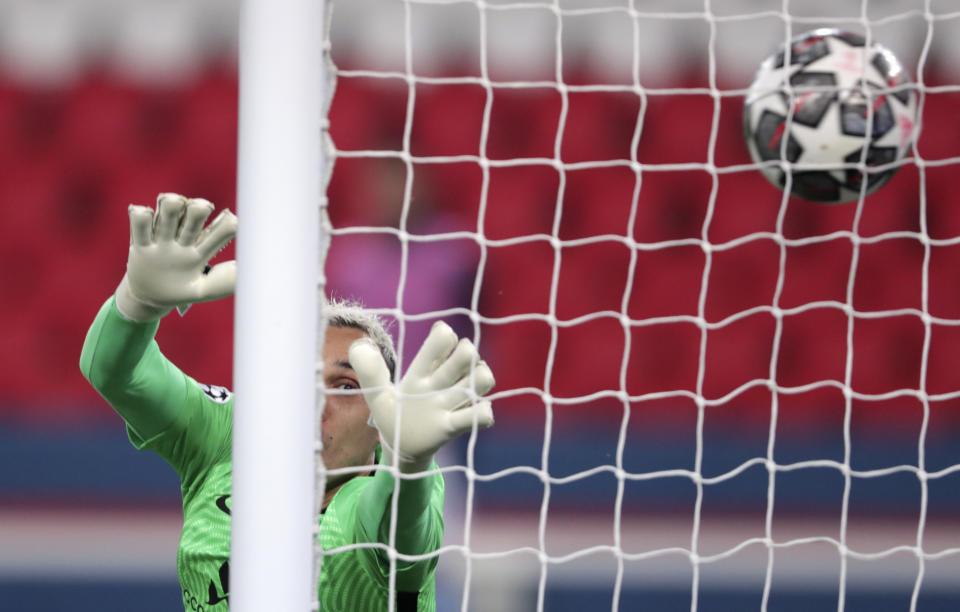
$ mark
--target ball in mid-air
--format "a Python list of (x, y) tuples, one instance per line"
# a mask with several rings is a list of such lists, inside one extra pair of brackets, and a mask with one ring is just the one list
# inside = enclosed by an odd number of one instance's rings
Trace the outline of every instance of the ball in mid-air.
[(744, 134), (750, 154), (768, 180), (781, 189), (789, 188), (793, 195), (807, 200), (829, 203), (848, 202), (875, 191), (892, 177), (911, 148), (917, 132), (917, 94), (900, 63), (890, 51), (877, 43), (867, 44), (863, 36), (833, 29), (819, 29), (798, 36), (761, 64), (746, 97), (743, 116)]

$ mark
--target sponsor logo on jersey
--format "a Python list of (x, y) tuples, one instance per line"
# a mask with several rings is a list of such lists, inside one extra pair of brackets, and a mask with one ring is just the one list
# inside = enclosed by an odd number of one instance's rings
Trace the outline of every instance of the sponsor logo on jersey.
[[(229, 563), (228, 561), (221, 564), (216, 578), (210, 580), (208, 588), (208, 597), (206, 601), (197, 598), (189, 589), (185, 588), (182, 591), (185, 610), (190, 610), (194, 612), (204, 612), (216, 610), (225, 610), (229, 603)], [(219, 606), (222, 602), (225, 606)]]
[(224, 387), (220, 386), (204, 384), (200, 384), (200, 387), (204, 394), (210, 398), (214, 402), (223, 404), (230, 400), (231, 394), (229, 390)]

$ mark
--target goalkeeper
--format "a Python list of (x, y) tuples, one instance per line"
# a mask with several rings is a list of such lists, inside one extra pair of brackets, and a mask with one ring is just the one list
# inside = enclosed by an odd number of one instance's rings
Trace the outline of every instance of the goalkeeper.
[[(180, 476), (184, 523), (176, 562), (185, 611), (228, 611), (229, 585), (232, 396), (227, 389), (196, 383), (162, 355), (154, 338), (160, 320), (174, 308), (221, 298), (234, 292), (235, 261), (209, 266), (208, 261), (236, 236), (236, 218), (225, 210), (204, 228), (214, 206), (205, 200), (162, 193), (155, 208), (129, 206), (131, 238), (126, 272), (116, 291), (101, 308), (86, 337), (80, 361), (82, 373), (126, 422), (128, 437), (136, 449), (151, 448), (171, 464)], [(494, 423), (490, 401), (475, 399), (493, 388), (494, 378), (468, 339), (460, 340), (444, 323), (436, 323), (395, 391), (392, 384), (396, 358), (392, 341), (378, 317), (352, 304), (332, 303), (325, 313), (328, 325), (318, 377), (327, 394), (322, 421), (324, 465), (331, 470), (372, 465), (395, 466), (404, 474), (428, 473), (419, 478), (400, 479), (394, 546), (401, 555), (426, 555), (440, 548), (443, 532), (443, 480), (432, 459), (435, 451), (476, 424), (484, 428)], [(329, 475), (323, 497), (319, 536), (323, 550), (359, 543), (389, 543), (394, 479), (389, 469), (363, 471)], [(378, 612), (388, 609), (390, 563), (383, 547), (363, 547), (323, 557), (318, 596), (323, 611)], [(436, 608), (434, 575), (437, 555), (417, 560), (396, 559), (395, 611), (432, 611)]]

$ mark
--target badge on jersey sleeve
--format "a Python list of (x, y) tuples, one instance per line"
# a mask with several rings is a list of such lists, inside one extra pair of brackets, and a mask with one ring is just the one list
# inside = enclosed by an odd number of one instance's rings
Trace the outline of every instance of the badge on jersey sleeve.
[(213, 401), (222, 404), (230, 400), (231, 394), (227, 388), (221, 386), (211, 385), (199, 383), (199, 385), (204, 394)]

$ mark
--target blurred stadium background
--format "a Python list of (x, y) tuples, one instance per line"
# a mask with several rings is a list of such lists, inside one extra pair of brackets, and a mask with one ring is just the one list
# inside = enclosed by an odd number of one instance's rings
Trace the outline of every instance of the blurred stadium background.
[[(509, 239), (551, 231), (561, 188), (560, 240), (614, 234), (649, 243), (700, 237), (705, 222), (714, 245), (775, 229), (782, 196), (754, 170), (711, 173), (699, 166), (658, 171), (656, 164), (709, 163), (721, 169), (750, 162), (739, 132), (743, 93), (758, 63), (792, 33), (827, 24), (862, 32), (865, 17), (875, 39), (891, 48), (926, 89), (918, 164), (908, 164), (864, 205), (857, 232), (866, 238), (903, 230), (947, 241), (928, 247), (909, 234), (854, 246), (845, 236), (787, 248), (780, 309), (822, 300), (845, 302), (851, 265), (856, 262), (851, 308), (862, 313), (914, 308), (955, 324), (960, 320), (960, 211), (954, 195), (960, 156), (960, 6), (951, 2), (719, 1), (665, 1), (635, 2), (641, 94), (624, 90), (570, 91), (560, 140), (562, 95), (555, 83), (631, 85), (632, 22), (624, 11), (579, 10), (627, 5), (618, 0), (488, 3), (483, 21), (474, 2), (410, 3), (409, 39), (403, 3), (386, 0), (338, 1), (332, 28), (333, 60), (342, 71), (330, 115), (338, 159), (329, 190), (333, 226), (401, 226), (415, 236), (481, 231), (491, 241), (478, 285), (481, 245), (467, 237), (409, 243), (402, 307), (413, 315), (470, 305), (477, 285), (479, 313), (490, 318), (549, 312), (555, 253), (549, 242)], [(177, 478), (161, 460), (128, 447), (120, 421), (81, 378), (76, 362), (87, 326), (123, 273), (127, 238), (126, 203), (150, 203), (160, 191), (179, 191), (234, 208), (237, 109), (237, 3), (224, 0), (6, 0), (0, 4), (0, 339), (0, 610), (174, 610), (180, 605), (174, 565), (180, 518)], [(470, 522), (464, 522), (467, 482), (459, 472), (449, 474), (449, 540), (483, 553), (542, 546), (552, 557), (616, 543), (628, 554), (691, 544), (697, 486), (686, 476), (625, 481), (616, 530), (617, 477), (606, 469), (546, 487), (534, 469), (560, 478), (615, 463), (623, 433), (622, 468), (630, 473), (695, 469), (698, 405), (682, 396), (633, 402), (623, 429), (624, 404), (614, 396), (582, 399), (599, 390), (618, 391), (624, 330), (614, 317), (559, 328), (550, 371), (551, 331), (544, 321), (511, 319), (481, 325), (481, 348), (498, 377), (497, 427), (477, 438), (474, 467), (482, 476), (522, 465), (531, 468), (475, 483)], [(957, 354), (960, 326), (933, 324), (903, 313), (855, 319), (851, 388), (884, 399), (852, 400), (846, 442), (843, 390), (823, 384), (801, 393), (779, 393), (774, 458), (778, 464), (849, 458), (854, 471), (920, 465), (930, 474), (960, 464), (960, 378)], [(710, 556), (764, 535), (769, 477), (762, 463), (728, 474), (751, 459), (767, 456), (773, 391), (748, 381), (769, 379), (776, 319), (759, 311), (709, 330), (702, 393), (707, 400), (727, 399), (704, 410), (701, 455), (703, 477), (729, 476), (704, 485), (697, 551)], [(605, 310), (619, 311), (627, 281), (630, 319), (696, 314), (706, 256), (697, 245), (640, 250), (629, 280), (630, 251), (621, 241), (600, 241), (562, 248), (554, 315), (563, 321)], [(851, 550), (867, 553), (919, 544), (928, 554), (960, 546), (960, 472), (951, 471), (924, 484), (909, 470), (851, 479), (844, 539)], [(472, 561), (471, 610), (534, 610), (542, 577), (546, 610), (610, 610), (618, 564), (608, 549), (547, 565), (528, 552)], [(839, 308), (818, 308), (784, 316), (775, 381), (785, 388), (845, 378), (848, 315)], [(632, 396), (671, 390), (696, 391), (701, 332), (693, 323), (669, 322), (632, 328), (625, 391)], [(774, 300), (781, 246), (767, 236), (713, 253), (703, 316), (711, 324)], [(813, 466), (777, 474), (772, 535), (777, 542), (815, 535), (840, 540), (844, 476), (836, 467)], [(397, 307), (401, 244), (391, 233), (335, 236), (327, 269), (332, 290), (382, 308)], [(162, 326), (158, 341), (174, 362), (203, 383), (231, 384), (232, 301), (200, 306)], [(837, 609), (841, 555), (831, 542), (816, 541), (776, 551), (770, 610)], [(699, 610), (759, 610), (767, 561), (767, 547), (757, 543), (699, 568)], [(677, 554), (624, 562), (620, 610), (689, 610), (693, 576), (690, 560)], [(908, 610), (919, 565), (913, 552), (903, 551), (872, 561), (850, 559), (846, 572), (846, 610)], [(493, 165), (483, 200), (483, 169), (474, 160), (407, 164), (397, 156), (348, 154), (357, 151), (403, 151), (424, 157), (485, 155), (489, 160), (556, 157), (567, 163), (630, 158), (634, 128), (642, 110), (643, 127), (635, 159), (645, 166), (634, 228), (627, 225), (636, 175), (630, 167), (585, 164), (562, 174), (549, 164)], [(782, 221), (785, 238), (805, 238), (853, 229), (857, 204), (830, 207), (790, 199)], [(960, 610), (957, 554), (925, 562), (919, 610)], [(441, 610), (460, 609), (466, 561), (455, 551), (442, 555)], [(436, 78), (416, 81), (411, 124), (405, 129), (410, 90), (403, 77), (407, 39), (413, 75)], [(480, 77), (485, 69), (490, 81), (538, 83), (524, 88), (446, 81), (439, 77)], [(404, 347), (415, 346), (431, 320), (406, 322)], [(466, 445), (445, 458), (462, 464)], [(468, 317), (447, 319), (472, 333)]]

